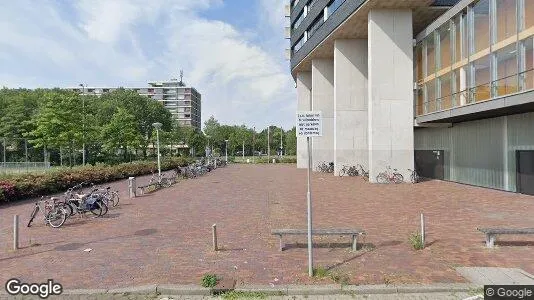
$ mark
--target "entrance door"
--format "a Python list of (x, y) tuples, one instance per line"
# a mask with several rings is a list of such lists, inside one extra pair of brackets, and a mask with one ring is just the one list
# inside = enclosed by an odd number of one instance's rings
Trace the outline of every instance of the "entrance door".
[(530, 195), (534, 195), (534, 150), (517, 150), (516, 153), (517, 169), (516, 173), (517, 183), (517, 192)]
[(415, 150), (415, 165), (416, 171), (420, 177), (435, 179), (444, 180), (444, 150)]

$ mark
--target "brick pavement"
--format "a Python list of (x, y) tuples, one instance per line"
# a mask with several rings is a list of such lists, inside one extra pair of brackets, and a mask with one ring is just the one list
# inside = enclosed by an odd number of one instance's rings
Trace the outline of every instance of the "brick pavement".
[[(33, 204), (29, 202), (0, 206), (0, 283), (15, 276), (26, 282), (38, 282), (53, 278), (68, 288), (113, 288), (157, 283), (166, 284), (198, 283), (202, 275), (209, 272), (237, 279), (239, 283), (273, 284), (300, 283), (330, 283), (330, 279), (309, 281), (306, 274), (307, 252), (305, 248), (306, 237), (291, 238), (287, 241), (299, 241), (284, 252), (278, 252), (278, 239), (270, 234), (270, 229), (291, 227), (306, 228), (306, 172), (291, 165), (232, 165), (214, 171), (201, 178), (181, 182), (171, 188), (131, 200), (126, 199), (126, 181), (112, 184), (122, 190), (120, 207), (109, 211), (107, 218), (99, 219), (73, 217), (60, 229), (47, 228), (38, 221), (32, 228), (21, 227), (21, 243), (24, 248), (15, 252), (9, 251), (11, 237), (9, 231), (13, 214), (21, 215), (21, 224), (26, 224)], [(474, 229), (478, 226), (510, 226), (533, 227), (534, 197), (438, 181), (431, 181), (413, 185), (372, 185), (359, 178), (336, 178), (330, 175), (313, 174), (314, 223), (315, 227), (361, 227), (369, 233), (363, 241), (363, 249), (355, 253), (349, 251), (349, 238), (316, 238), (315, 263), (347, 276), (353, 284), (465, 282), (453, 269), (458, 266), (488, 266), (520, 268), (534, 274), (534, 262), (531, 258), (534, 239), (530, 236), (508, 237), (493, 250), (484, 248), (484, 236)], [(426, 214), (429, 247), (421, 251), (412, 250), (408, 242), (409, 234), (419, 229), (420, 211)], [(218, 227), (221, 252), (211, 252), (211, 226), (215, 222)], [(90, 247), (92, 252), (83, 252)], [(147, 181), (146, 177), (137, 182)]]

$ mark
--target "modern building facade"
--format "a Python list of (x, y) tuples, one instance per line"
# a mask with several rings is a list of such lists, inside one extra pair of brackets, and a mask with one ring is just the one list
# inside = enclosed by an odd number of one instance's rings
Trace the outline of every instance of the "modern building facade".
[[(170, 79), (172, 80), (160, 82), (148, 82), (149, 87), (135, 88), (125, 88), (125, 89), (134, 91), (142, 95), (161, 102), (172, 114), (175, 119), (183, 126), (190, 126), (194, 128), (201, 129), (201, 95), (194, 87), (186, 86), (183, 82), (176, 79)], [(79, 86), (81, 87), (72, 88), (70, 89), (87, 95), (100, 95), (119, 89), (117, 88), (91, 87)]]
[[(321, 161), (334, 161), (336, 175), (342, 166), (360, 164), (369, 169), (371, 182), (390, 165), (408, 178), (413, 168), (424, 176), (510, 191), (533, 193), (534, 178), (534, 95), (533, 45), (534, 27), (534, 1), (522, 0), (295, 0), (289, 6), (291, 50), (291, 72), (297, 83), (298, 110), (321, 110), (324, 116), (322, 137), (314, 138), (312, 157), (314, 166)], [(306, 142), (298, 139), (298, 167), (306, 168)]]

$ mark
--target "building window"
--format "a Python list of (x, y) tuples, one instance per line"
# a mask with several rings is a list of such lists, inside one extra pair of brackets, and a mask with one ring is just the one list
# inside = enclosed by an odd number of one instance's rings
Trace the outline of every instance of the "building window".
[(327, 15), (328, 19), (341, 5), (345, 0), (334, 0), (330, 2), (327, 7), (328, 17)]
[(496, 22), (494, 23), (496, 26), (496, 42), (500, 42), (512, 36), (516, 35), (517, 31), (517, 0), (500, 0), (496, 2)]
[(454, 19), (452, 27), (453, 34), (452, 32), (453, 40), (454, 45), (452, 47), (453, 51), (452, 58), (453, 62), (456, 63), (460, 62), (467, 57), (467, 32), (465, 24), (467, 19), (465, 10), (457, 16)]
[(532, 37), (524, 40), (520, 43), (521, 48), (521, 61), (520, 65), (521, 69), (520, 80), (522, 90), (529, 90), (534, 89), (534, 54), (533, 50), (534, 46), (534, 38)]
[(292, 28), (295, 29), (297, 29), (304, 19), (305, 15), (304, 17), (304, 9), (298, 16), (293, 24)]
[(530, 0), (524, 0), (524, 29), (528, 29), (532, 27), (534, 27), (534, 1)]
[(324, 14), (322, 11), (317, 18), (313, 21), (308, 30), (308, 39), (321, 27), (324, 22)]
[(436, 110), (436, 80), (431, 80), (425, 84), (425, 110), (424, 108), (425, 113), (429, 113), (437, 111)]
[(473, 76), (471, 92), (470, 102), (477, 101), (475, 102), (483, 101), (487, 100), (491, 98), (491, 78), (490, 55), (489, 55), (477, 60), (472, 63), (472, 72)]
[(416, 82), (422, 82), (424, 78), (423, 73), (423, 47), (422, 43), (418, 43), (416, 47), (415, 52), (415, 71), (414, 73), (416, 77)]
[(451, 33), (449, 22), (442, 26), (439, 30), (439, 48), (440, 56), (439, 54), (440, 59), (438, 63), (439, 69), (449, 68), (451, 65), (451, 44), (450, 31)]
[(435, 73), (436, 67), (435, 58), (436, 56), (434, 42), (434, 33), (432, 33), (425, 39), (426, 59), (426, 69), (425, 67), (426, 72), (425, 76), (429, 76)]
[(304, 45), (305, 39), (304, 41), (304, 36), (300, 36), (302, 37), (297, 41), (293, 47), (293, 53), (295, 53), (300, 50), (300, 48)]
[(490, 40), (490, 9), (489, 0), (479, 0), (472, 8), (472, 35), (473, 41), (472, 54), (476, 53), (489, 48)]
[(453, 95), (452, 99), (453, 103), (453, 106), (462, 105), (466, 105), (468, 97), (467, 96), (467, 88), (469, 80), (468, 75), (470, 74), (466, 71), (466, 67), (462, 67), (453, 71), (452, 76), (452, 82), (453, 84), (452, 89)]
[(451, 73), (449, 73), (444, 75), (439, 78), (439, 97), (440, 97), (437, 105), (437, 109), (440, 110), (448, 109), (452, 108), (452, 100), (451, 93), (452, 89), (451, 80)]
[(111, 89), (104, 88), (103, 91), (105, 93), (109, 92), (110, 90)]
[(494, 96), (500, 96), (509, 94), (517, 92), (519, 90), (518, 83), (518, 72), (517, 49), (515, 43), (496, 52), (495, 56), (496, 58), (496, 80), (493, 85), (494, 91)]

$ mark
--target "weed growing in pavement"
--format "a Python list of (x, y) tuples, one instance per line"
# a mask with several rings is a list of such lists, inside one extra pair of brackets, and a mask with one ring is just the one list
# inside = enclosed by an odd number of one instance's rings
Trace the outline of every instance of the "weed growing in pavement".
[(201, 281), (201, 285), (206, 288), (211, 288), (215, 287), (219, 280), (219, 278), (214, 274), (206, 274), (202, 277)]
[(241, 291), (231, 291), (222, 294), (222, 299), (226, 300), (243, 299), (267, 299), (267, 294), (262, 292)]
[(423, 245), (422, 237), (420, 233), (412, 233), (409, 238), (409, 241), (414, 250), (420, 250), (424, 248), (424, 243)]
[(317, 278), (324, 278), (328, 276), (329, 275), (329, 271), (326, 268), (322, 267), (316, 267), (318, 268), (313, 268), (313, 276)]

